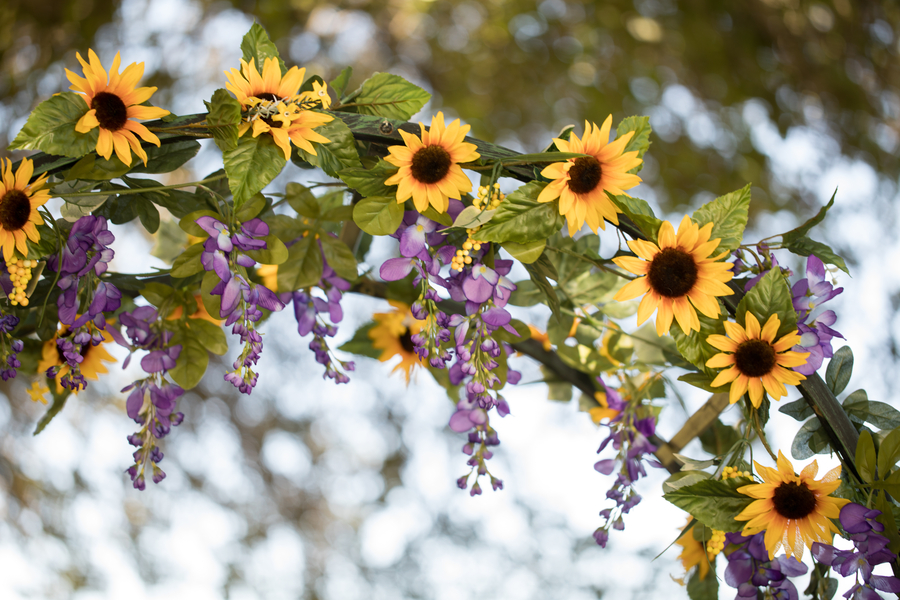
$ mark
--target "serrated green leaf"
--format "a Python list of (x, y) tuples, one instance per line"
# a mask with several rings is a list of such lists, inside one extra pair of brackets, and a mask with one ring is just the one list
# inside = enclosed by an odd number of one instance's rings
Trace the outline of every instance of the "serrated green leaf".
[[(678, 323), (673, 323), (670, 329), (670, 333), (675, 342), (679, 352), (684, 358), (708, 376), (713, 377), (717, 374), (715, 370), (706, 367), (706, 363), (711, 357), (720, 352), (706, 341), (710, 334), (725, 334), (724, 325), (725, 315), (720, 315), (719, 319), (712, 319), (701, 313), (697, 313), (700, 324), (700, 331), (691, 331), (691, 335), (685, 335)], [(728, 392), (728, 385), (714, 390), (718, 392)]]
[(791, 290), (780, 269), (771, 269), (762, 278), (744, 297), (739, 303), (736, 313), (736, 319), (742, 326), (746, 326), (746, 312), (751, 312), (757, 319), (761, 327), (765, 325), (769, 317), (774, 314), (778, 316), (780, 324), (776, 337), (776, 341), (786, 334), (791, 333), (797, 330), (797, 317), (793, 307)]
[(283, 152), (275, 143), (271, 135), (261, 135), (255, 138), (249, 135), (241, 137), (235, 149), (223, 153), (224, 168), (227, 174), (229, 187), (232, 194), (235, 209), (239, 209), (245, 202), (268, 185), (281, 171), (286, 163)]
[(664, 494), (665, 499), (689, 513), (707, 527), (727, 532), (740, 531), (746, 523), (733, 519), (752, 502), (753, 498), (738, 492), (737, 488), (753, 483), (750, 479), (741, 477), (724, 480), (707, 479)]
[(200, 318), (187, 320), (187, 325), (198, 341), (209, 351), (217, 355), (224, 355), (228, 349), (228, 344), (227, 339), (222, 327), (211, 322)]
[(209, 361), (209, 353), (202, 343), (190, 332), (182, 330), (173, 337), (172, 344), (181, 344), (182, 348), (175, 367), (167, 372), (177, 384), (186, 390), (195, 387), (201, 380), (207, 368)]
[(203, 244), (194, 244), (182, 252), (175, 260), (173, 264), (171, 273), (173, 277), (182, 278), (186, 278), (191, 276), (204, 270), (200, 257), (203, 251)]
[(83, 95), (72, 92), (63, 92), (54, 95), (39, 104), (29, 116), (25, 125), (7, 149), (39, 150), (49, 154), (78, 158), (94, 151), (97, 144), (99, 128), (95, 128), (84, 134), (76, 133), (75, 128), (78, 121), (89, 109)]
[(407, 121), (423, 107), (431, 97), (430, 93), (419, 87), (407, 81), (401, 76), (388, 73), (376, 72), (348, 97), (346, 101), (356, 104), (354, 110), (361, 114), (380, 116)]
[(779, 412), (787, 415), (798, 421), (803, 422), (815, 413), (806, 400), (801, 398), (801, 399), (791, 402), (783, 404), (779, 407)]
[(241, 44), (241, 48), (243, 55), (243, 60), (247, 62), (254, 61), (258, 71), (262, 74), (266, 58), (277, 58), (282, 76), (288, 71), (285, 64), (281, 58), (276, 46), (270, 39), (265, 29), (259, 23), (254, 23), (248, 32), (243, 38)]
[(719, 197), (703, 206), (693, 213), (692, 217), (701, 227), (709, 223), (713, 223), (710, 239), (720, 238), (720, 243), (715, 252), (720, 253), (726, 250), (734, 250), (742, 243), (743, 233), (747, 223), (751, 193), (749, 184), (743, 188)]
[[(648, 149), (650, 144), (649, 138), (652, 131), (650, 124), (650, 118), (647, 116), (631, 116), (622, 120), (617, 127), (617, 139), (631, 131), (635, 133), (623, 149), (623, 153), (634, 151), (638, 152), (637, 158), (642, 158)], [(637, 174), (644, 167), (642, 163), (628, 172)]]
[(330, 266), (338, 276), (349, 281), (355, 281), (358, 275), (357, 270), (357, 263), (352, 251), (345, 243), (329, 235), (322, 235), (320, 239), (324, 256)]
[(506, 242), (502, 244), (502, 248), (510, 254), (514, 258), (525, 264), (530, 264), (537, 260), (543, 252), (546, 245), (546, 240), (536, 240), (531, 242), (523, 244), (519, 244), (514, 242)]
[(383, 350), (373, 347), (373, 340), (369, 337), (369, 333), (376, 323), (370, 322), (358, 329), (350, 340), (339, 347), (340, 350), (358, 355), (377, 359), (383, 354)]
[(833, 205), (837, 191), (836, 189), (827, 205), (820, 209), (816, 215), (798, 227), (783, 234), (782, 239), (783, 243), (788, 244), (797, 240), (805, 237), (810, 230), (824, 219), (828, 211)]
[(338, 98), (341, 98), (348, 84), (353, 71), (352, 67), (348, 66), (343, 69), (339, 75), (328, 84), (329, 87), (334, 90)]
[(789, 242), (783, 242), (784, 247), (795, 254), (806, 257), (814, 255), (825, 263), (835, 265), (849, 275), (849, 271), (846, 266), (844, 259), (833, 251), (828, 245), (811, 239), (807, 237), (800, 237)]
[(338, 174), (340, 178), (348, 187), (357, 191), (364, 197), (375, 196), (387, 197), (395, 194), (397, 188), (385, 186), (384, 181), (397, 172), (397, 168), (381, 158), (378, 163), (370, 169), (359, 167), (344, 168)]
[(302, 149), (297, 149), (297, 156), (303, 161), (320, 168), (331, 177), (340, 178), (340, 172), (346, 169), (361, 167), (355, 139), (350, 129), (339, 118), (335, 118), (331, 121), (315, 128), (315, 132), (331, 141), (325, 144), (314, 143), (316, 154), (311, 154)]
[(659, 228), (662, 221), (655, 216), (648, 203), (642, 199), (624, 195), (613, 196), (609, 196), (622, 212), (632, 220), (646, 237), (650, 242), (657, 243)]
[(288, 291), (297, 290), (315, 285), (320, 281), (323, 271), (322, 255), (319, 249), (319, 245), (313, 236), (305, 236), (289, 249), (288, 259), (278, 267), (278, 289)]
[(559, 212), (557, 202), (538, 203), (537, 197), (546, 184), (534, 181), (520, 187), (519, 189), (507, 196), (497, 209), (490, 222), (472, 236), (475, 240), (500, 243), (509, 242), (524, 244), (538, 240), (545, 240), (563, 227), (566, 219)]
[(200, 143), (192, 139), (179, 142), (162, 144), (158, 147), (151, 145), (144, 148), (148, 158), (146, 167), (140, 160), (132, 162), (131, 174), (160, 174), (174, 171), (196, 156), (200, 148)]
[(834, 352), (826, 370), (826, 384), (835, 396), (839, 395), (845, 389), (848, 384), (852, 374), (853, 364), (854, 360), (851, 348), (848, 346), (843, 346)]
[(236, 99), (226, 90), (220, 88), (215, 91), (210, 102), (206, 103), (208, 113), (206, 122), (217, 146), (224, 152), (233, 150), (238, 145), (238, 127), (242, 119), (240, 102)]
[(369, 234), (381, 236), (393, 234), (402, 223), (404, 211), (402, 204), (398, 204), (394, 196), (386, 197), (371, 197), (362, 199), (353, 209), (353, 220), (362, 230)]

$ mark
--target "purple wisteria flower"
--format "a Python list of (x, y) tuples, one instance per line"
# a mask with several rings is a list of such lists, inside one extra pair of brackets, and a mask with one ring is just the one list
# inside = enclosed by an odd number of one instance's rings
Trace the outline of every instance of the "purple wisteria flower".
[(839, 516), (841, 525), (849, 535), (855, 550), (838, 550), (832, 546), (817, 542), (812, 545), (813, 556), (820, 562), (829, 566), (844, 577), (855, 575), (855, 584), (843, 596), (853, 600), (876, 600), (882, 598), (875, 590), (896, 594), (900, 594), (900, 579), (893, 576), (882, 576), (873, 574), (873, 567), (880, 564), (893, 562), (898, 557), (887, 548), (889, 540), (879, 533), (884, 531), (884, 525), (876, 520), (882, 511), (869, 509), (856, 503), (849, 503), (842, 508)]
[(756, 274), (744, 284), (744, 291), (748, 292), (772, 269), (781, 269), (785, 276), (789, 276), (793, 274), (790, 269), (780, 266), (775, 255), (771, 252), (766, 244), (759, 244), (756, 249), (763, 260), (762, 265), (756, 264), (747, 267), (740, 254), (732, 269), (737, 275), (740, 272), (748, 272)]
[(21, 365), (17, 355), (24, 349), (24, 344), (21, 340), (12, 338), (12, 331), (19, 325), (19, 318), (13, 315), (4, 315), (0, 312), (0, 377), (4, 382), (17, 376), (17, 370)]
[(825, 280), (826, 271), (823, 262), (812, 254), (807, 260), (806, 271), (807, 277), (796, 282), (792, 289), (793, 305), (798, 314), (798, 329), (801, 336), (800, 343), (792, 349), (796, 351), (809, 353), (806, 364), (793, 368), (798, 372), (808, 376), (816, 372), (821, 366), (824, 359), (833, 357), (832, 338), (837, 337), (844, 339), (842, 335), (831, 327), (836, 322), (836, 315), (832, 310), (816, 313), (816, 308), (841, 293), (843, 288), (834, 288), (832, 284)]
[(737, 546), (730, 553), (726, 552), (728, 563), (725, 573), (725, 580), (728, 585), (737, 589), (736, 600), (755, 600), (762, 588), (765, 597), (780, 600), (798, 600), (799, 596), (796, 587), (788, 578), (806, 574), (807, 566), (796, 559), (782, 555), (770, 561), (768, 551), (765, 546), (765, 531), (751, 536), (745, 536), (736, 532), (725, 534), (726, 545)]

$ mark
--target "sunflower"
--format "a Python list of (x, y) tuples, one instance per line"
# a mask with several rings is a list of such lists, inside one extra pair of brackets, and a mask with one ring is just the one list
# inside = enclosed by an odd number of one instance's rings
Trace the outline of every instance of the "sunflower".
[(406, 144), (388, 147), (389, 154), (384, 160), (400, 168), (398, 172), (385, 181), (385, 185), (398, 185), (396, 199), (400, 204), (412, 197), (417, 212), (424, 212), (430, 204), (439, 213), (446, 212), (450, 198), (459, 198), (461, 194), (472, 190), (471, 183), (458, 164), (475, 161), (480, 157), (475, 145), (463, 141), (470, 128), (469, 124), (463, 126), (458, 118), (445, 127), (443, 112), (438, 112), (427, 131), (420, 122), (421, 137), (399, 130)]
[(66, 69), (67, 77), (72, 84), (69, 88), (82, 94), (89, 110), (77, 123), (75, 128), (78, 133), (86, 133), (99, 126), (99, 132), (96, 150), (99, 155), (108, 160), (114, 151), (123, 164), (130, 165), (132, 161), (131, 150), (147, 164), (147, 156), (136, 135), (145, 141), (160, 146), (160, 140), (143, 125), (131, 119), (156, 119), (171, 113), (165, 109), (140, 105), (148, 100), (158, 88), (154, 87), (134, 88), (144, 72), (144, 63), (131, 63), (120, 75), (120, 53), (116, 54), (108, 76), (94, 50), (89, 50), (89, 64), (76, 52), (76, 56), (83, 68), (85, 77), (81, 77)]
[(753, 464), (765, 483), (742, 486), (736, 491), (756, 499), (734, 519), (747, 522), (742, 533), (746, 535), (753, 535), (765, 530), (765, 545), (772, 559), (782, 545), (787, 556), (795, 555), (798, 561), (802, 559), (804, 545), (810, 548), (813, 542), (830, 543), (833, 533), (840, 533), (830, 519), (838, 519), (841, 509), (850, 500), (828, 496), (840, 486), (841, 465), (829, 470), (821, 480), (814, 480), (819, 468), (815, 460), (804, 468), (799, 476), (795, 475), (792, 465), (779, 450), (776, 469)]
[(705, 543), (698, 541), (694, 536), (694, 525), (686, 529), (680, 537), (674, 543), (682, 547), (682, 551), (678, 557), (682, 564), (687, 574), (694, 566), (698, 566), (700, 580), (704, 580), (710, 571), (710, 561)]
[(559, 213), (566, 216), (570, 236), (581, 229), (586, 221), (594, 233), (599, 229), (605, 229), (605, 219), (618, 226), (617, 212), (621, 212), (607, 196), (607, 192), (614, 195), (628, 195), (624, 192), (642, 182), (639, 175), (627, 173), (642, 163), (637, 151), (623, 152), (635, 132), (629, 132), (610, 143), (609, 139), (612, 119), (610, 114), (600, 128), (586, 121), (583, 139), (572, 133), (569, 141), (555, 138), (554, 142), (559, 151), (591, 155), (549, 165), (542, 170), (541, 176), (553, 180), (539, 193), (538, 202), (550, 202), (559, 197)]
[(313, 155), (318, 154), (311, 142), (328, 143), (329, 139), (312, 130), (333, 120), (332, 116), (306, 109), (304, 105), (314, 100), (321, 101), (323, 107), (327, 107), (330, 103), (325, 86), (315, 85), (316, 91), (297, 94), (305, 76), (305, 68), (291, 67), (283, 76), (278, 60), (272, 57), (265, 59), (262, 74), (258, 71), (253, 58), (249, 63), (241, 59), (241, 70), (233, 69), (225, 74), (229, 80), (225, 87), (233, 93), (245, 111), (249, 111), (251, 117), (239, 126), (239, 135), (243, 136), (252, 126), (252, 136), (256, 138), (263, 133), (269, 133), (284, 153), (286, 160), (290, 158), (291, 143)]
[(45, 173), (32, 183), (29, 183), (33, 174), (33, 161), (23, 158), (14, 176), (11, 163), (10, 159), (0, 159), (0, 246), (2, 246), (4, 260), (8, 262), (13, 259), (15, 249), (24, 257), (28, 253), (26, 238), (37, 243), (41, 237), (35, 225), (44, 223), (37, 209), (50, 199), (49, 191), (43, 188), (49, 175)]
[(627, 271), (644, 276), (633, 280), (621, 288), (613, 298), (618, 301), (626, 301), (645, 294), (638, 308), (638, 325), (642, 324), (657, 308), (656, 331), (661, 336), (668, 333), (674, 317), (686, 335), (701, 328), (695, 307), (708, 317), (715, 318), (721, 313), (717, 297), (735, 293), (725, 284), (733, 278), (730, 263), (719, 262), (728, 252), (712, 257), (711, 253), (718, 247), (719, 239), (709, 240), (712, 229), (712, 222), (700, 227), (685, 215), (679, 226), (677, 234), (669, 221), (663, 221), (658, 232), (658, 245), (649, 241), (637, 240), (628, 241), (629, 248), (641, 258), (624, 256), (613, 259), (616, 264)]
[(393, 312), (385, 313), (376, 313), (372, 316), (376, 324), (368, 332), (368, 336), (372, 340), (374, 348), (382, 350), (379, 360), (385, 362), (396, 356), (400, 356), (401, 360), (394, 368), (392, 372), (403, 369), (408, 384), (410, 380), (410, 371), (415, 367), (422, 364), (415, 350), (412, 336), (420, 332), (425, 322), (414, 318), (410, 311), (409, 306), (401, 302), (389, 301), (394, 308)]
[(730, 402), (735, 404), (748, 389), (753, 407), (759, 408), (765, 391), (776, 401), (787, 394), (784, 384), (797, 385), (807, 377), (789, 369), (806, 363), (809, 354), (788, 350), (799, 343), (800, 337), (797, 330), (784, 336), (776, 342), (775, 336), (780, 326), (780, 319), (773, 313), (762, 328), (753, 313), (746, 312), (746, 328), (728, 320), (724, 324), (728, 337), (717, 334), (709, 335), (706, 342), (724, 352), (715, 355), (706, 362), (706, 366), (712, 368), (730, 367), (717, 375), (710, 385), (717, 387), (733, 382), (730, 389)]
[[(99, 330), (104, 340), (100, 345), (94, 346), (89, 342), (82, 345), (81, 353), (83, 360), (79, 366), (80, 371), (84, 378), (95, 381), (99, 380), (99, 375), (109, 373), (104, 363), (117, 362), (103, 346), (114, 338), (105, 330)], [(57, 393), (62, 393), (63, 387), (61, 382), (63, 377), (70, 371), (70, 367), (58, 348), (57, 339), (72, 335), (64, 324), (61, 329), (51, 339), (46, 341), (42, 348), (42, 355), (37, 368), (38, 374), (45, 373), (51, 367), (60, 367), (55, 377)]]

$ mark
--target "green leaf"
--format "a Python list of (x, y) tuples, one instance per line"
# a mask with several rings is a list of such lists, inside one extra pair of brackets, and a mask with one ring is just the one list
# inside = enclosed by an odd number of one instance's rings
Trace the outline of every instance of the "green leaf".
[(96, 150), (99, 128), (95, 128), (84, 134), (76, 133), (75, 127), (79, 119), (89, 111), (83, 95), (72, 92), (63, 92), (54, 95), (39, 104), (29, 116), (25, 125), (7, 149), (39, 150), (49, 154), (70, 157), (81, 157)]
[(662, 487), (664, 494), (681, 488), (690, 486), (698, 482), (707, 480), (711, 478), (710, 474), (700, 470), (682, 470), (672, 475), (663, 483)]
[(182, 349), (174, 368), (169, 370), (169, 374), (176, 383), (186, 390), (194, 387), (199, 383), (207, 368), (209, 361), (209, 354), (206, 348), (192, 333), (183, 330), (173, 337), (172, 344), (182, 344)]
[(868, 405), (869, 415), (866, 419), (867, 422), (881, 429), (892, 429), (900, 426), (900, 411), (889, 405), (883, 402), (873, 401), (869, 401)]
[(91, 180), (95, 181), (108, 180), (118, 178), (130, 171), (132, 167), (121, 162), (121, 161), (114, 153), (108, 160), (94, 154), (90, 154), (83, 157), (68, 170), (65, 175), (66, 180)]
[(222, 327), (204, 319), (200, 318), (187, 320), (187, 325), (198, 341), (209, 351), (217, 355), (224, 355), (228, 349), (228, 344), (227, 339)]
[(545, 296), (543, 291), (537, 287), (533, 281), (528, 280), (516, 282), (517, 289), (512, 292), (509, 303), (515, 306), (527, 307), (536, 305), (541, 302)]
[(55, 381), (49, 381), (48, 384), (51, 389), (51, 393), (53, 401), (47, 411), (38, 422), (35, 428), (33, 435), (38, 435), (63, 408), (67, 400), (70, 395), (69, 391), (64, 389), (62, 393), (58, 394), (55, 390)]
[(198, 243), (190, 246), (181, 253), (175, 260), (172, 267), (171, 276), (179, 278), (186, 278), (191, 276), (204, 270), (200, 257), (204, 249), (203, 244)]
[(291, 182), (286, 185), (285, 192), (285, 199), (292, 208), (300, 215), (312, 219), (316, 219), (319, 215), (319, 206), (318, 201), (314, 194), (306, 187), (298, 183)]
[(506, 242), (502, 244), (502, 248), (508, 252), (512, 257), (524, 264), (530, 264), (537, 260), (543, 252), (546, 245), (546, 240), (537, 240), (523, 244), (519, 244), (514, 242)]
[(727, 532), (740, 531), (746, 523), (733, 518), (746, 508), (754, 499), (739, 492), (737, 488), (754, 483), (749, 479), (741, 477), (724, 480), (707, 479), (664, 494), (664, 498), (690, 514), (707, 527)]
[(221, 221), (221, 216), (216, 212), (209, 210), (200, 210), (189, 213), (179, 220), (179, 227), (188, 234), (196, 237), (205, 238), (210, 235), (196, 223), (197, 219), (203, 216), (209, 216)]
[(403, 205), (398, 203), (393, 195), (383, 197), (373, 197), (365, 198), (355, 205), (353, 211), (353, 221), (364, 231), (372, 235), (382, 236), (393, 234), (402, 223), (404, 212)]
[(351, 249), (342, 241), (329, 235), (322, 235), (319, 239), (321, 243), (324, 256), (325, 259), (338, 276), (349, 281), (355, 281), (358, 276), (356, 260)]
[(249, 221), (256, 217), (266, 208), (267, 202), (266, 198), (262, 193), (257, 193), (248, 199), (240, 208), (235, 211), (235, 220), (241, 223)]
[(829, 447), (829, 443), (819, 420), (814, 417), (802, 425), (795, 437), (791, 446), (791, 455), (796, 460), (805, 460), (824, 450)]
[(269, 265), (279, 265), (283, 263), (287, 260), (289, 253), (287, 248), (280, 238), (272, 234), (262, 237), (268, 246), (264, 249), (258, 250), (247, 251), (246, 254), (259, 263)]
[(388, 73), (376, 72), (345, 100), (357, 104), (354, 108), (357, 113), (378, 116), (407, 121), (423, 107), (431, 97), (430, 93), (407, 81), (403, 77)]
[(218, 276), (214, 271), (207, 271), (201, 282), (201, 299), (205, 308), (209, 314), (215, 317), (221, 317), (221, 295), (211, 295), (211, 290), (221, 281)]
[(281, 171), (286, 163), (283, 152), (275, 143), (271, 135), (264, 135), (254, 138), (248, 134), (241, 138), (234, 149), (223, 153), (224, 166), (228, 177), (228, 184), (233, 196), (234, 208), (238, 209), (249, 199), (268, 185)]
[(714, 388), (710, 385), (713, 379), (704, 373), (695, 372), (682, 375), (678, 377), (678, 381), (683, 381), (695, 387), (713, 393), (721, 393), (724, 388)]
[(779, 412), (787, 415), (798, 421), (802, 422), (814, 415), (814, 411), (806, 400), (801, 398), (801, 399), (791, 402), (783, 404), (779, 407)]
[[(886, 527), (883, 533), (890, 541), (888, 547), (895, 555), (900, 549), (900, 533), (898, 533), (898, 527), (894, 517), (893, 508), (893, 504), (885, 494), (878, 494), (873, 507), (883, 513), (876, 518)], [(893, 491), (891, 494), (896, 498), (900, 496)]]
[(219, 88), (215, 91), (210, 102), (206, 103), (208, 113), (206, 122), (217, 146), (224, 152), (233, 150), (238, 145), (238, 127), (242, 119), (240, 102), (233, 97), (227, 90)]
[(453, 223), (452, 219), (448, 213), (438, 213), (430, 204), (421, 214), (427, 218), (440, 224), (446, 226), (451, 226)]
[(854, 359), (850, 346), (844, 346), (835, 351), (828, 365), (826, 372), (826, 384), (835, 396), (839, 395), (846, 387), (851, 377)]
[(339, 222), (352, 221), (353, 217), (353, 206), (349, 205), (341, 205), (327, 210), (321, 217), (322, 221)]
[(851, 393), (843, 400), (842, 405), (845, 411), (850, 419), (860, 424), (867, 422), (869, 415), (869, 401), (865, 390), (860, 389)]
[(193, 158), (200, 149), (200, 143), (194, 140), (185, 141), (163, 144), (159, 147), (151, 145), (145, 148), (148, 158), (146, 167), (139, 160), (132, 163), (131, 173), (156, 174), (168, 173), (177, 169)]
[(544, 295), (553, 314), (558, 316), (560, 313), (560, 305), (559, 300), (552, 284), (549, 283), (548, 278), (556, 275), (555, 269), (547, 256), (546, 251), (533, 263), (525, 264), (524, 266), (528, 272), (532, 282)]
[(870, 483), (875, 480), (876, 460), (876, 452), (873, 439), (871, 434), (867, 429), (863, 429), (860, 433), (855, 455), (855, 461), (857, 469), (864, 482)]
[(383, 350), (374, 347), (372, 339), (368, 335), (372, 328), (377, 324), (370, 322), (358, 329), (350, 340), (339, 347), (340, 350), (357, 355), (378, 359), (382, 355)]
[(330, 141), (325, 144), (313, 143), (316, 150), (316, 155), (311, 154), (301, 149), (297, 149), (297, 156), (303, 161), (320, 168), (331, 177), (340, 178), (340, 172), (345, 169), (361, 167), (355, 139), (350, 129), (339, 118), (335, 118), (331, 121), (315, 128), (315, 132), (321, 134)]
[(176, 290), (172, 287), (158, 282), (149, 282), (141, 290), (141, 295), (152, 305), (158, 308), (162, 306), (165, 302), (177, 294)]
[(288, 258), (278, 269), (278, 290), (291, 291), (316, 285), (320, 281), (323, 271), (322, 255), (319, 249), (319, 245), (314, 237), (310, 235), (303, 238), (290, 248)]
[(900, 429), (893, 429), (882, 441), (878, 450), (878, 458), (877, 463), (879, 478), (884, 479), (900, 459)]
[[(717, 374), (715, 370), (706, 367), (706, 363), (711, 357), (720, 352), (706, 341), (710, 334), (724, 334), (724, 325), (725, 315), (720, 315), (719, 319), (711, 319), (705, 315), (698, 312), (700, 331), (692, 331), (690, 336), (686, 336), (677, 322), (673, 322), (669, 332), (676, 342), (676, 346), (683, 357), (708, 376), (713, 378)], [(725, 385), (714, 391), (723, 393), (728, 391), (729, 386)]]
[[(707, 572), (705, 577), (701, 579), (699, 567), (692, 572), (687, 583), (687, 591), (688, 595), (691, 600), (718, 600), (719, 596), (718, 591), (719, 587), (719, 583), (715, 575), (715, 569), (712, 568)], [(709, 560), (705, 554), (699, 560)]]
[(508, 324), (516, 330), (516, 335), (512, 334), (503, 328), (497, 329), (492, 335), (497, 341), (501, 341), (509, 343), (515, 343), (530, 339), (531, 335), (530, 328), (524, 322), (514, 319)]
[(524, 244), (538, 240), (545, 240), (560, 230), (565, 222), (565, 218), (559, 214), (557, 202), (539, 203), (537, 197), (546, 184), (534, 181), (521, 187), (506, 198), (496, 210), (491, 221), (474, 234), (474, 239), (482, 241), (502, 243), (509, 242)]
[(625, 195), (609, 196), (622, 212), (632, 220), (646, 237), (650, 241), (657, 243), (659, 227), (663, 222), (654, 215), (652, 210), (647, 202), (641, 199)]
[[(622, 120), (617, 127), (617, 139), (630, 131), (635, 132), (623, 150), (624, 152), (638, 151), (638, 158), (642, 158), (648, 149), (650, 144), (649, 138), (652, 130), (650, 124), (650, 118), (647, 116), (631, 116)], [(637, 173), (643, 168), (643, 163), (629, 171), (629, 173)]]
[(349, 66), (344, 68), (338, 76), (327, 85), (334, 90), (338, 98), (341, 98), (346, 88), (353, 71), (352, 67)]
[(287, 69), (275, 45), (270, 39), (265, 29), (259, 23), (254, 23), (248, 32), (243, 38), (241, 44), (241, 49), (243, 53), (243, 60), (249, 63), (251, 59), (255, 61), (255, 65), (260, 73), (263, 73), (264, 63), (266, 58), (277, 58), (282, 76), (286, 73)]
[(139, 195), (135, 195), (130, 198), (130, 202), (134, 204), (137, 214), (144, 228), (151, 234), (155, 233), (159, 229), (160, 217), (159, 212), (155, 205), (147, 199)]
[(718, 417), (715, 422), (705, 429), (698, 437), (701, 443), (703, 450), (715, 456), (721, 456), (725, 454), (741, 439), (740, 433), (732, 426), (725, 425)]
[(827, 211), (833, 206), (837, 190), (835, 191), (827, 205), (820, 209), (818, 213), (799, 227), (782, 234), (782, 240), (785, 245), (789, 244), (799, 239), (804, 238), (811, 229), (825, 218)]
[(364, 197), (375, 196), (395, 196), (396, 186), (389, 187), (384, 184), (385, 180), (397, 172), (397, 168), (381, 158), (377, 164), (370, 169), (359, 166), (342, 169), (338, 174), (340, 178), (348, 187), (357, 191)]
[(717, 198), (695, 211), (692, 217), (701, 227), (709, 223), (714, 223), (710, 239), (720, 238), (720, 243), (715, 252), (720, 253), (726, 250), (734, 250), (741, 244), (748, 217), (748, 212), (751, 195), (749, 183), (744, 188)]
[(783, 242), (784, 247), (795, 254), (806, 257), (814, 255), (827, 264), (835, 265), (849, 275), (849, 271), (847, 268), (843, 258), (834, 252), (830, 247), (823, 243), (811, 239), (807, 237), (800, 237), (789, 242)]
[(791, 291), (783, 275), (779, 269), (771, 269), (762, 278), (746, 295), (740, 302), (737, 308), (736, 317), (739, 324), (746, 327), (746, 312), (750, 312), (759, 320), (760, 327), (764, 327), (770, 315), (776, 314), (780, 321), (780, 326), (776, 335), (776, 341), (785, 335), (797, 330), (797, 324), (796, 313), (793, 307)]

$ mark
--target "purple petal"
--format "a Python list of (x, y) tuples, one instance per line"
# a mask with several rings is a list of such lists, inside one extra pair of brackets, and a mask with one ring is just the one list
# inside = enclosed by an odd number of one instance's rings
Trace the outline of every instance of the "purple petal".
[(594, 466), (594, 469), (599, 472), (605, 475), (610, 475), (613, 471), (615, 469), (616, 461), (615, 459), (606, 459), (598, 461)]
[(400, 237), (400, 251), (403, 257), (414, 257), (420, 253), (425, 247), (425, 240), (426, 234), (424, 226), (420, 224), (414, 224), (403, 231)]
[(469, 416), (472, 411), (468, 410), (459, 410), (450, 417), (449, 426), (454, 432), (461, 433), (467, 431), (473, 427), (474, 425), (470, 419)]
[(394, 258), (386, 260), (382, 265), (379, 272), (382, 279), (386, 281), (395, 281), (403, 279), (410, 274), (417, 260), (403, 257), (405, 258)]

